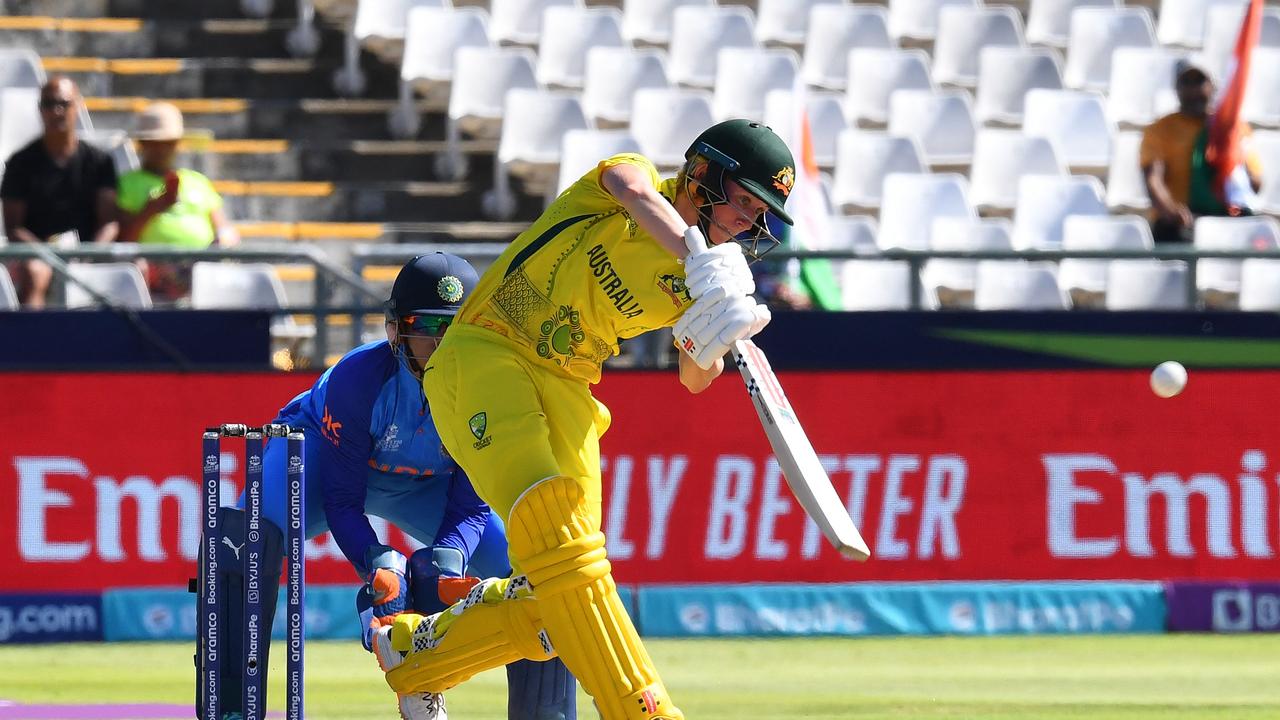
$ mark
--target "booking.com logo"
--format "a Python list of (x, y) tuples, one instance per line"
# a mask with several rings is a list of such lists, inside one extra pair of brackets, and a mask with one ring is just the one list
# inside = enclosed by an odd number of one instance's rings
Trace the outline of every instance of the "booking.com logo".
[(17, 604), (0, 607), (0, 643), (39, 639), (71, 639), (97, 633), (99, 625), (98, 610), (92, 604), (65, 603), (43, 603)]

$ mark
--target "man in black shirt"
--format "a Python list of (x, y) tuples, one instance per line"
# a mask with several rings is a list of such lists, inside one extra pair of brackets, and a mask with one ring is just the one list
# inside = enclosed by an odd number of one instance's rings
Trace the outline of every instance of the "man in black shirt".
[[(116, 236), (116, 173), (110, 155), (79, 139), (77, 132), (78, 107), (81, 99), (75, 83), (65, 76), (53, 76), (41, 89), (39, 107), (44, 127), (44, 134), (8, 158), (0, 188), (6, 236), (12, 241), (41, 243), (68, 231), (76, 231), (83, 242), (110, 243)], [(21, 302), (28, 307), (39, 308), (44, 306), (53, 271), (47, 264), (35, 259), (16, 263), (13, 268)]]

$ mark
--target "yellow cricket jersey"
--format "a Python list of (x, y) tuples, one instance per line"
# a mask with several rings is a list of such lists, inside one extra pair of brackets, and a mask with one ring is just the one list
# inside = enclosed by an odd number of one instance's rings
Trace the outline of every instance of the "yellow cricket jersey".
[(605, 160), (561, 194), (539, 218), (508, 247), (483, 276), (460, 311), (459, 322), (486, 328), (511, 340), (531, 358), (591, 383), (599, 382), (603, 360), (618, 353), (618, 341), (673, 324), (692, 302), (685, 287), (683, 265), (630, 217), (618, 201), (600, 183), (602, 171), (616, 164), (630, 164), (647, 170), (656, 189), (670, 200), (674, 199), (675, 179), (662, 181), (650, 160), (637, 154), (620, 154)]

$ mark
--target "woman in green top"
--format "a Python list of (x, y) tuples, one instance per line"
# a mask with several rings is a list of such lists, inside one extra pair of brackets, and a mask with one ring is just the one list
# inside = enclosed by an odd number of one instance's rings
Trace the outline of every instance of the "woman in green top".
[[(120, 213), (120, 241), (170, 245), (179, 247), (202, 248), (215, 244), (229, 246), (239, 243), (239, 235), (224, 213), (222, 199), (205, 176), (193, 170), (174, 168), (178, 143), (184, 135), (183, 118), (177, 107), (168, 103), (152, 103), (138, 117), (134, 136), (137, 141), (141, 168), (122, 175), (118, 180), (117, 203)], [(153, 294), (168, 299), (180, 297), (189, 290), (189, 271), (180, 274), (175, 266), (159, 263), (142, 265)]]

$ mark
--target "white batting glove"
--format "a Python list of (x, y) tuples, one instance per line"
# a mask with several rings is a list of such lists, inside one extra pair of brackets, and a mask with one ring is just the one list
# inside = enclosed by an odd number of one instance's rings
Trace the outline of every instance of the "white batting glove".
[(722, 287), (728, 291), (743, 295), (750, 295), (755, 292), (755, 284), (752, 274), (741, 247), (737, 242), (727, 241), (721, 244), (687, 257), (684, 262), (685, 267), (686, 285), (692, 299), (697, 300), (715, 287)]
[(725, 355), (736, 341), (747, 339), (760, 332), (771, 319), (771, 314), (766, 306), (745, 295), (728, 292), (718, 286), (696, 301), (682, 316), (672, 328), (676, 344), (693, 359), (698, 366), (708, 371), (717, 360)]

